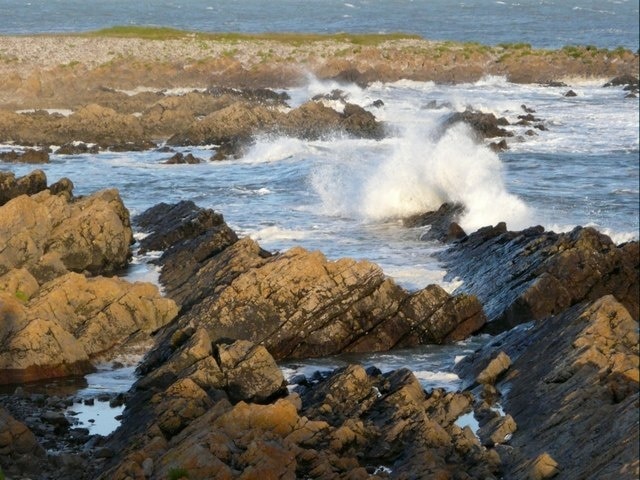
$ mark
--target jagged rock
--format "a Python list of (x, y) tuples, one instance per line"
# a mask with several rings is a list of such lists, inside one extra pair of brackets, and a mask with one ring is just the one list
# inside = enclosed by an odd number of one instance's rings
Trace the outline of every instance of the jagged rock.
[(0, 206), (4, 205), (10, 200), (21, 195), (33, 195), (47, 188), (47, 179), (45, 173), (41, 170), (35, 170), (30, 173), (20, 178), (16, 179), (13, 172), (0, 171)]
[(112, 109), (95, 104), (90, 104), (79, 109), (63, 121), (60, 128), (70, 142), (79, 140), (100, 145), (105, 148), (115, 145), (140, 142), (144, 140), (142, 127), (138, 118), (132, 115), (123, 115)]
[(265, 348), (246, 341), (236, 341), (229, 345), (221, 344), (217, 346), (217, 357), (220, 368), (226, 378), (224, 388), (232, 401), (243, 401), (264, 402), (275, 395), (281, 394), (284, 383), (284, 377), (271, 356)]
[(68, 155), (91, 154), (95, 154), (99, 153), (99, 146), (94, 144), (95, 145), (88, 145), (82, 142), (71, 142), (63, 145), (54, 153), (61, 155)]
[(514, 135), (500, 126), (510, 125), (504, 117), (500, 118), (496, 118), (494, 114), (490, 113), (485, 113), (473, 110), (467, 110), (463, 112), (457, 112), (448, 117), (444, 122), (444, 126), (447, 127), (459, 122), (464, 122), (471, 126), (480, 138), (509, 137)]
[(13, 150), (9, 152), (0, 152), (0, 161), (16, 163), (27, 163), (32, 164), (45, 163), (49, 162), (49, 153), (43, 150), (26, 149), (24, 152), (17, 152)]
[(457, 223), (465, 210), (464, 206), (460, 204), (443, 203), (438, 210), (416, 215), (403, 219), (403, 225), (409, 227), (414, 227), (429, 226), (429, 230), (420, 235), (420, 240), (436, 240), (444, 243), (463, 238), (467, 235)]
[[(428, 343), (440, 343), (459, 340), (481, 327), (484, 322), (481, 306), (475, 298), (467, 296), (452, 297), (435, 284), (411, 295), (385, 277), (379, 267), (366, 261), (357, 262), (348, 258), (330, 263), (321, 253), (295, 248), (274, 257), (265, 252), (253, 240), (246, 238), (239, 241), (218, 215), (210, 211), (193, 210), (193, 203), (172, 206), (158, 206), (142, 216), (140, 222), (145, 229), (159, 231), (159, 237), (153, 234), (144, 239), (156, 245), (160, 238), (183, 239), (164, 254), (159, 261), (163, 268), (160, 280), (165, 284), (167, 293), (179, 303), (186, 312), (177, 323), (162, 335), (167, 346), (173, 332), (189, 324), (205, 328), (213, 341), (226, 338), (241, 339), (264, 344), (275, 358), (317, 356), (346, 351), (372, 351)], [(160, 226), (154, 228), (149, 219), (159, 216), (169, 228), (165, 234)], [(200, 217), (216, 221), (191, 221)]]
[(238, 101), (226, 107), (215, 111), (201, 120), (195, 121), (185, 130), (172, 136), (167, 142), (170, 145), (193, 145), (218, 144), (241, 139), (247, 139), (258, 132), (270, 129), (276, 122), (277, 117), (281, 114), (277, 111), (264, 105), (254, 105), (244, 101)]
[(91, 359), (129, 341), (148, 335), (174, 318), (178, 312), (174, 302), (160, 297), (156, 287), (147, 283), (131, 284), (117, 278), (96, 277), (88, 279), (81, 274), (69, 273), (43, 285), (25, 304), (11, 292), (0, 292), (0, 384), (23, 382), (68, 375), (86, 373), (92, 370)]
[[(236, 475), (246, 478), (256, 475), (272, 478), (368, 478), (378, 466), (391, 466), (394, 475), (403, 478), (459, 478), (494, 478), (500, 464), (468, 429), (463, 431), (454, 422), (458, 415), (470, 407), (470, 394), (446, 393), (440, 390), (425, 393), (415, 376), (406, 370), (370, 375), (362, 367), (353, 365), (337, 371), (319, 384), (266, 405), (252, 404), (241, 401), (233, 405), (225, 398), (204, 397), (194, 384), (179, 382), (185, 401), (196, 398), (201, 404), (212, 403), (208, 411), (187, 420), (186, 414), (198, 414), (199, 408), (159, 410), (160, 403), (154, 404), (162, 423), (167, 417), (182, 428), (178, 433), (168, 432), (153, 420), (131, 437), (131, 429), (136, 423), (136, 416), (125, 417), (123, 426), (107, 443), (122, 453), (99, 478), (120, 480), (143, 471), (143, 464), (152, 469), (151, 478), (163, 478), (180, 467), (191, 479), (230, 478)], [(176, 405), (176, 389), (173, 385), (164, 393), (153, 396)], [(120, 443), (128, 435), (128, 447), (121, 448)], [(182, 412), (181, 420), (176, 421), (177, 412)]]
[(499, 377), (504, 374), (511, 364), (511, 361), (508, 355), (501, 351), (487, 366), (487, 367), (478, 374), (476, 381), (481, 384), (494, 384)]
[(577, 93), (572, 90), (569, 90), (562, 95), (565, 97), (576, 97), (577, 95)]
[(505, 139), (503, 139), (498, 142), (493, 142), (489, 144), (489, 148), (493, 151), (497, 153), (508, 149), (508, 145)]
[(200, 157), (194, 157), (193, 154), (189, 153), (185, 155), (179, 152), (174, 154), (171, 158), (161, 163), (168, 164), (196, 164), (204, 162)]
[(622, 86), (626, 86), (635, 87), (636, 91), (638, 89), (640, 82), (639, 77), (631, 74), (626, 74), (615, 77), (605, 84), (602, 87)]
[(285, 92), (279, 92), (266, 88), (231, 88), (219, 86), (214, 87), (210, 87), (206, 93), (215, 97), (228, 96), (239, 98), (258, 103), (267, 105), (286, 106), (286, 101), (291, 97)]
[(563, 478), (636, 478), (640, 472), (637, 461), (638, 430), (637, 425), (637, 398), (639, 390), (638, 322), (629, 313), (626, 308), (610, 294), (597, 300), (576, 305), (555, 316), (537, 321), (532, 325), (523, 325), (503, 334), (481, 351), (467, 357), (456, 366), (456, 372), (470, 384), (499, 350), (511, 357), (512, 364), (498, 385), (509, 392), (500, 401), (503, 410), (512, 415), (518, 426), (509, 442), (510, 448), (504, 458), (503, 477), (518, 480), (530, 479), (531, 463), (544, 451), (552, 453), (554, 461), (561, 465)]
[(27, 267), (39, 281), (46, 281), (66, 271), (88, 271), (95, 274), (112, 272), (123, 267), (130, 256), (129, 246), (132, 241), (129, 215), (116, 190), (105, 190), (72, 202), (67, 198), (44, 191), (34, 195), (17, 197), (0, 207), (0, 246), (0, 275), (14, 268)]
[(560, 471), (558, 463), (546, 452), (539, 455), (532, 464), (529, 476), (530, 480), (543, 480), (555, 477)]
[(448, 277), (460, 277), (464, 282), (461, 290), (478, 296), (489, 319), (489, 325), (496, 331), (502, 331), (520, 323), (559, 313), (571, 306), (584, 300), (593, 300), (605, 294), (614, 294), (628, 309), (634, 318), (638, 318), (639, 264), (638, 241), (616, 246), (609, 237), (591, 228), (578, 227), (571, 232), (558, 234), (544, 231), (543, 227), (534, 227), (518, 232), (508, 232), (504, 223), (494, 227), (483, 228), (454, 244), (447, 250), (438, 254), (448, 271)]
[[(371, 113), (356, 105), (346, 104), (342, 113), (315, 101), (310, 101), (286, 113), (269, 105), (250, 103), (243, 101), (238, 101), (226, 107), (214, 111), (201, 120), (196, 121), (183, 131), (172, 136), (167, 142), (171, 145), (193, 145), (214, 144), (223, 146), (224, 157), (228, 153), (237, 154), (239, 147), (250, 142), (252, 137), (260, 133), (279, 133), (306, 139), (317, 139), (338, 132), (342, 132), (359, 137), (368, 138), (383, 138), (383, 128)], [(222, 154), (215, 159), (223, 159)]]

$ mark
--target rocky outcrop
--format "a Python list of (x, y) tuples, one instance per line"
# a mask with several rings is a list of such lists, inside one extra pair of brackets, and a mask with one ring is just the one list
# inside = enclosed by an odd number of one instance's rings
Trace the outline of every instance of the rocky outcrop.
[(594, 300), (603, 295), (612, 294), (627, 308), (633, 318), (638, 319), (639, 265), (639, 253), (637, 241), (616, 246), (610, 238), (592, 228), (577, 228), (568, 233), (547, 232), (541, 227), (534, 227), (518, 232), (508, 232), (504, 223), (495, 226), (483, 228), (454, 244), (447, 250), (438, 254), (452, 277), (460, 277), (464, 282), (461, 290), (478, 296), (483, 305), (493, 331), (503, 331), (517, 324), (559, 313), (571, 306), (585, 300)]
[(22, 177), (16, 178), (13, 172), (0, 171), (0, 207), (5, 204), (10, 200), (21, 195), (31, 195), (47, 189), (47, 179), (45, 173), (41, 170), (34, 170), (34, 171)]
[[(130, 256), (130, 247), (132, 236), (128, 212), (116, 190), (105, 190), (87, 197), (73, 200), (66, 195), (57, 195), (45, 190), (30, 196), (26, 195), (17, 196), (0, 207), (0, 276), (12, 269), (26, 267), (41, 282), (49, 280), (67, 271), (88, 272), (95, 274), (112, 273), (125, 266)], [(5, 191), (7, 196), (12, 196), (16, 190), (36, 190), (47, 184), (43, 174), (34, 173), (26, 182), (17, 181)], [(65, 185), (61, 181), (52, 191), (66, 192)], [(6, 183), (11, 184), (12, 177), (7, 177)]]
[[(569, 308), (562, 313), (528, 325), (518, 327), (500, 336), (484, 349), (466, 358), (457, 365), (457, 372), (471, 384), (488, 376), (481, 371), (490, 372), (498, 391), (504, 392), (499, 401), (503, 409), (512, 415), (517, 427), (506, 447), (496, 446), (503, 463), (503, 477), (516, 480), (534, 478), (609, 478), (636, 479), (640, 471), (637, 454), (638, 436), (637, 402), (639, 386), (638, 323), (624, 306), (610, 294), (601, 298)], [(496, 359), (510, 358), (510, 365)]]
[(356, 105), (346, 104), (341, 113), (317, 101), (311, 101), (287, 112), (283, 112), (281, 107), (277, 108), (263, 103), (249, 103), (245, 101), (239, 101), (211, 113), (201, 120), (197, 120), (184, 130), (172, 136), (167, 142), (171, 145), (235, 145), (249, 142), (252, 137), (258, 134), (277, 133), (307, 139), (316, 139), (336, 133), (343, 133), (364, 138), (382, 138), (384, 134), (382, 126), (371, 113)]
[(464, 238), (466, 234), (462, 228), (457, 223), (465, 210), (464, 206), (460, 204), (443, 203), (437, 210), (414, 215), (403, 219), (403, 225), (410, 228), (421, 227), (428, 227), (428, 230), (420, 235), (420, 239), (426, 241), (434, 240), (439, 242), (446, 243)]
[(505, 117), (497, 118), (491, 113), (485, 113), (474, 110), (466, 110), (463, 112), (457, 112), (448, 117), (444, 123), (445, 127), (452, 125), (459, 122), (463, 122), (471, 126), (480, 139), (499, 137), (508, 137), (513, 136), (513, 133), (501, 127), (509, 125), (508, 121)]
[(203, 163), (203, 159), (196, 157), (191, 153), (185, 154), (178, 152), (168, 159), (161, 163), (168, 164), (196, 164)]
[(37, 288), (37, 282), (25, 271), (21, 271), (22, 282), (16, 286), (15, 281), (2, 282), (5, 277), (13, 275), (14, 270), (0, 279), (0, 286), (4, 283), (5, 289), (0, 291), (0, 384), (26, 382), (40, 379), (87, 373), (92, 370), (91, 360), (127, 342), (148, 338), (149, 334), (160, 328), (176, 316), (177, 309), (173, 301), (161, 298), (156, 287), (147, 283), (131, 283), (115, 278), (96, 277), (88, 279), (80, 274), (68, 273)]
[[(170, 336), (181, 330), (187, 332), (189, 324), (205, 328), (213, 341), (224, 338), (242, 339), (265, 345), (275, 358), (314, 357), (343, 352), (377, 351), (426, 343), (440, 343), (462, 339), (483, 325), (484, 319), (481, 306), (475, 298), (465, 295), (453, 297), (434, 284), (411, 295), (385, 276), (379, 267), (369, 262), (346, 259), (328, 261), (321, 253), (295, 248), (278, 255), (270, 255), (249, 238), (239, 240), (222, 221), (221, 216), (197, 209), (188, 214), (183, 210), (194, 205), (180, 204), (167, 209), (178, 213), (162, 221), (175, 233), (168, 233), (158, 226), (159, 238), (182, 238), (185, 233), (194, 237), (180, 242), (168, 250), (158, 262), (164, 266), (161, 277), (168, 294), (183, 306), (184, 315), (163, 334), (164, 348), (168, 348)], [(193, 221), (193, 217), (214, 219), (210, 228), (205, 220)], [(152, 233), (143, 242), (156, 243), (156, 235)], [(143, 222), (147, 229), (154, 230), (144, 213)], [(168, 220), (177, 217), (183, 218), (181, 223)], [(168, 208), (158, 207), (156, 214)]]
[(49, 153), (43, 150), (26, 149), (22, 152), (17, 152), (14, 150), (7, 152), (0, 152), (0, 161), (15, 163), (28, 163), (32, 164), (47, 163), (49, 162)]
[[(272, 478), (404, 478), (494, 478), (499, 466), (499, 459), (494, 452), (483, 447), (468, 427), (460, 428), (455, 422), (460, 415), (470, 409), (470, 394), (448, 393), (438, 390), (426, 394), (415, 376), (405, 369), (383, 374), (374, 369), (366, 372), (361, 366), (352, 365), (285, 397), (266, 404), (258, 404), (229, 398), (232, 389), (212, 390), (187, 377), (174, 381), (161, 393), (152, 394), (146, 391), (155, 382), (144, 376), (126, 411), (123, 426), (109, 441), (112, 449), (123, 452), (100, 478), (162, 478), (179, 473), (193, 479), (267, 477)], [(135, 401), (145, 396), (151, 399), (152, 412), (142, 426), (135, 410), (145, 404)], [(205, 352), (197, 345), (211, 345), (202, 338), (184, 350)], [(229, 348), (252, 351), (257, 347), (237, 341)], [(213, 362), (222, 368), (223, 378), (225, 361)], [(255, 379), (245, 377), (242, 383), (251, 384)]]

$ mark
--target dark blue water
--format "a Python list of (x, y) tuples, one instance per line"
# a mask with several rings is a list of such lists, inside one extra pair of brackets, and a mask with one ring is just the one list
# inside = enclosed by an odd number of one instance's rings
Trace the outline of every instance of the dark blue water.
[(117, 25), (158, 25), (198, 31), (219, 32), (307, 32), (324, 33), (347, 32), (405, 32), (418, 34), (428, 39), (441, 40), (476, 41), (487, 44), (510, 42), (526, 42), (541, 48), (556, 48), (570, 44), (593, 45), (603, 48), (627, 47), (637, 51), (639, 44), (638, 0), (504, 0), (459, 0), (276, 0), (268, 2), (255, 0), (0, 0), (0, 34), (15, 34), (86, 31)]

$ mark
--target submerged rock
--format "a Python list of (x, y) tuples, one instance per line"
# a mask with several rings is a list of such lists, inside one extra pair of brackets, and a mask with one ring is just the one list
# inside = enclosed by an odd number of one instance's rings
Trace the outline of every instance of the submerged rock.
[(471, 126), (478, 136), (483, 139), (487, 138), (502, 137), (509, 137), (514, 135), (502, 127), (510, 124), (504, 117), (496, 118), (494, 114), (490, 113), (485, 113), (473, 110), (467, 110), (463, 112), (457, 112), (448, 117), (444, 123), (445, 127), (452, 125), (459, 122), (464, 122)]
[(13, 150), (9, 152), (0, 152), (0, 161), (16, 163), (28, 163), (32, 164), (45, 163), (49, 163), (49, 155), (47, 151), (41, 150), (26, 149), (22, 152), (17, 152)]
[(457, 223), (465, 210), (464, 206), (460, 204), (450, 203), (443, 203), (438, 210), (415, 215), (403, 219), (403, 225), (409, 227), (422, 227), (427, 226), (430, 228), (420, 236), (420, 240), (436, 240), (444, 243), (463, 238), (467, 235)]

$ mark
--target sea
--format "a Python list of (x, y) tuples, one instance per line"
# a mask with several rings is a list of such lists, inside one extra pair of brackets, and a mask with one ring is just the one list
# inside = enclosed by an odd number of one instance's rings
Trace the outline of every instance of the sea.
[[(272, 252), (298, 246), (321, 251), (330, 259), (349, 257), (377, 262), (389, 276), (411, 292), (434, 282), (453, 292), (462, 285), (461, 279), (450, 277), (434, 255), (443, 245), (420, 240), (428, 227), (406, 228), (401, 221), (406, 216), (438, 208), (443, 202), (460, 202), (467, 207), (460, 223), (467, 232), (503, 221), (513, 230), (539, 224), (553, 231), (568, 231), (578, 225), (595, 227), (619, 243), (639, 238), (639, 103), (620, 87), (602, 88), (608, 78), (567, 78), (566, 86), (518, 85), (499, 77), (486, 77), (474, 83), (448, 85), (404, 80), (361, 87), (309, 77), (304, 86), (286, 90), (292, 108), (319, 94), (341, 89), (349, 101), (370, 109), (391, 133), (382, 140), (366, 140), (337, 135), (313, 141), (274, 136), (259, 137), (241, 159), (192, 165), (163, 165), (170, 154), (154, 151), (65, 156), (51, 154), (51, 163), (41, 166), (51, 183), (64, 176), (74, 181), (76, 194), (87, 194), (103, 188), (117, 187), (133, 216), (160, 202), (190, 200), (220, 212), (239, 235), (250, 236)], [(0, 0), (0, 34), (27, 34), (94, 30), (116, 25), (159, 25), (199, 31), (402, 32), (417, 33), (428, 39), (470, 41), (491, 44), (522, 41), (541, 48), (557, 48), (570, 44), (638, 50), (638, 2), (622, 0), (521, 1), (369, 0), (317, 0), (154, 1)], [(412, 350), (356, 357), (347, 356), (282, 364), (288, 379), (356, 361), (386, 370), (405, 366), (414, 370), (426, 388), (458, 389), (462, 384), (452, 370), (456, 361), (492, 339), (484, 335), (447, 347), (427, 346)], [(495, 153), (463, 124), (444, 130), (441, 123), (454, 112), (474, 108), (516, 122), (525, 105), (543, 122), (544, 130), (512, 125), (508, 151)], [(88, 391), (125, 389), (133, 379), (132, 368), (112, 374), (108, 365), (88, 379)], [(157, 271), (147, 257), (135, 256), (127, 278), (157, 282)], [(2, 163), (0, 169), (26, 175), (34, 166)], [(182, 149), (208, 161), (214, 146)], [(105, 428), (93, 421), (90, 428)], [(577, 96), (564, 96), (570, 88)], [(371, 106), (382, 99), (382, 107)], [(16, 147), (2, 145), (0, 151)]]

